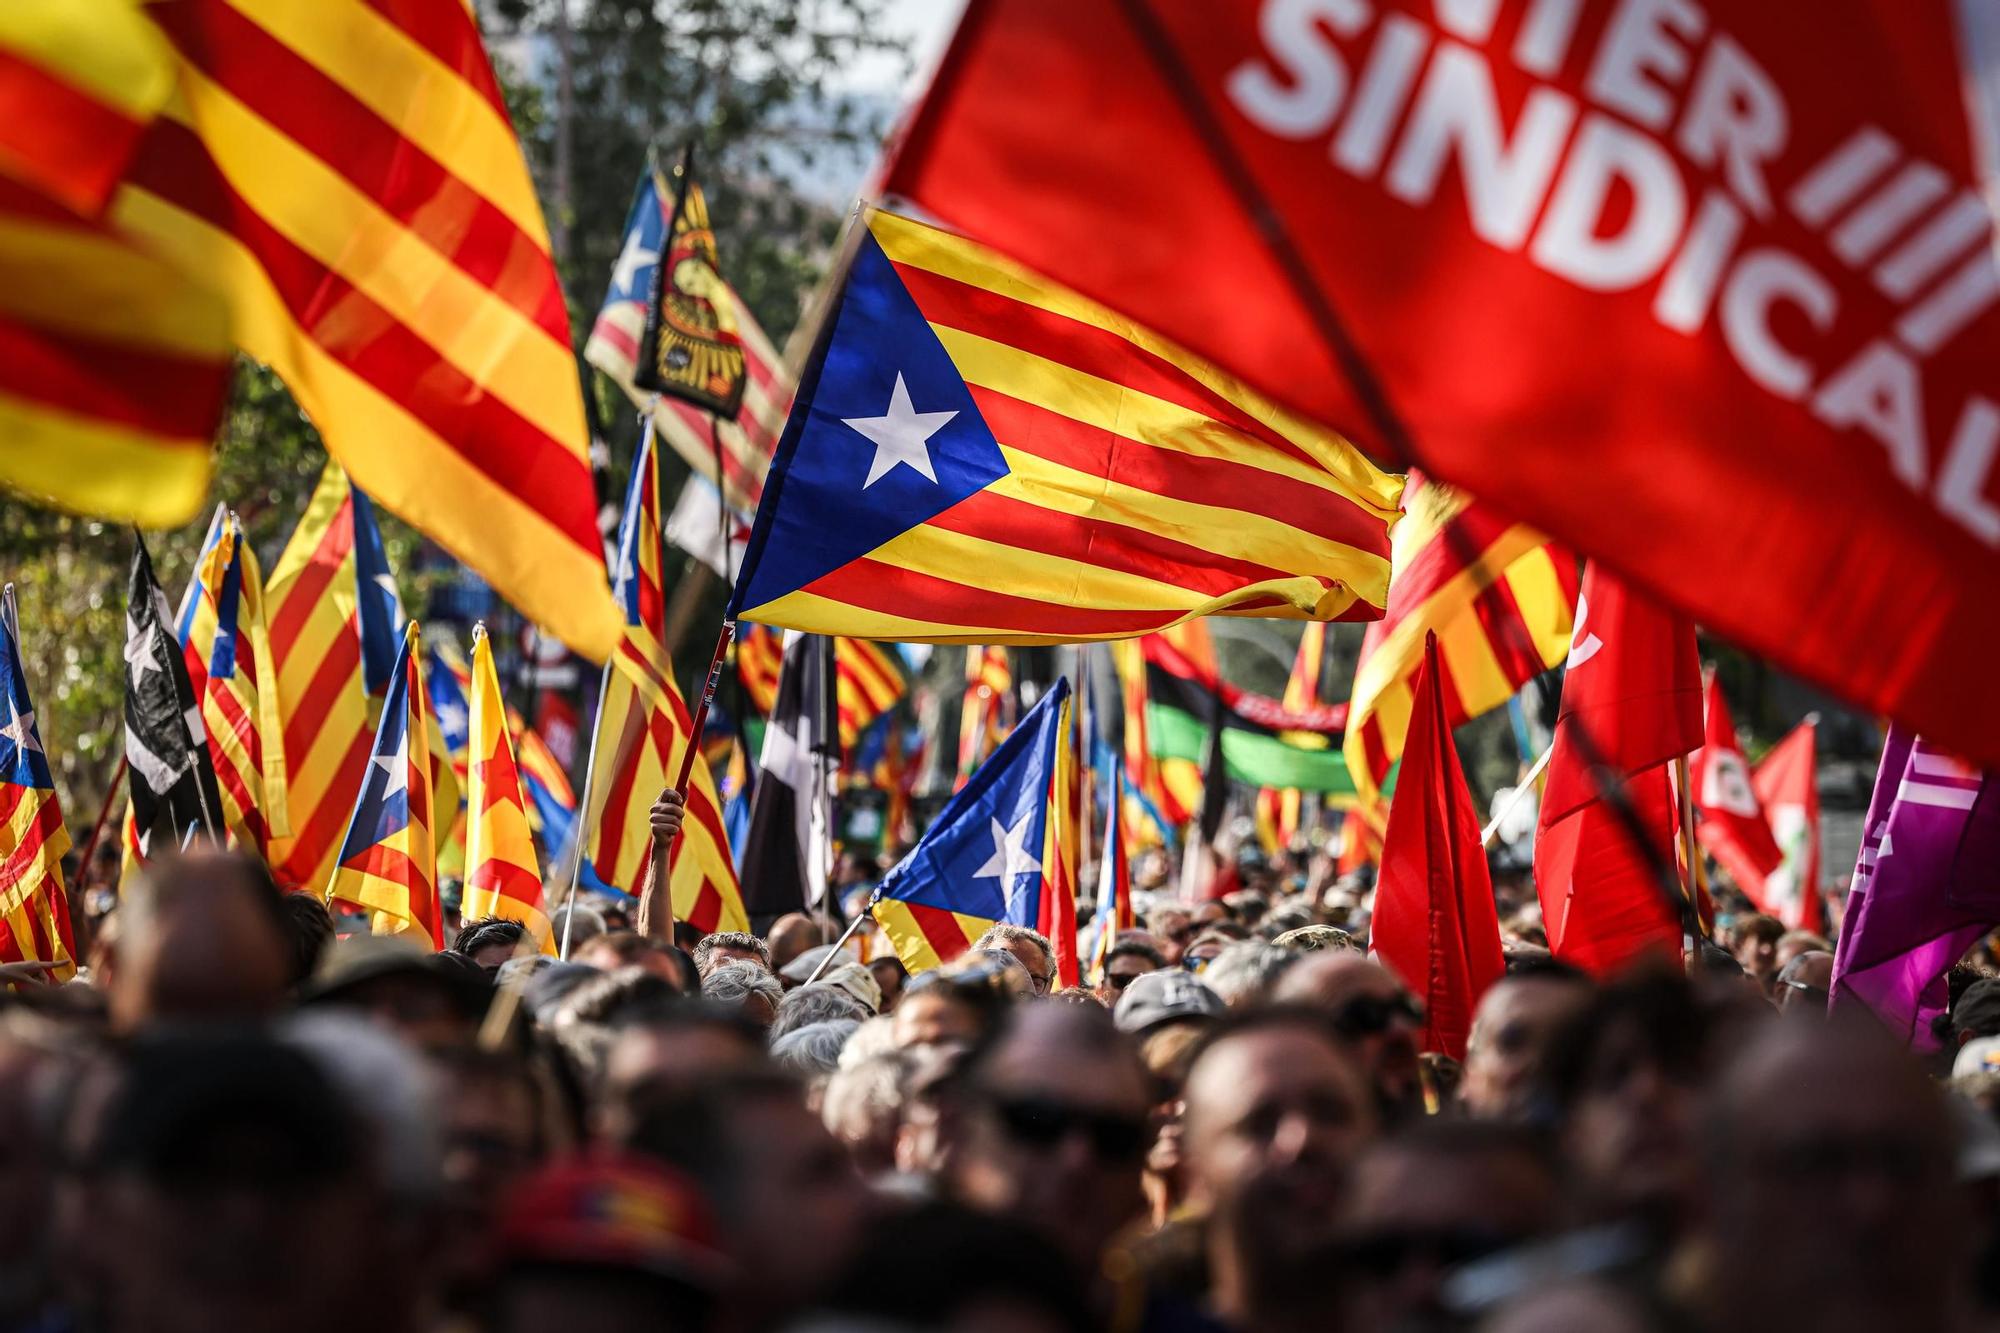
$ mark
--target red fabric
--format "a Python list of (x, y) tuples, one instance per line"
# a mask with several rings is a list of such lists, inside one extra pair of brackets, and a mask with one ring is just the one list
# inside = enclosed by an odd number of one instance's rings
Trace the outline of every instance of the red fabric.
[(1692, 760), (1691, 787), (1698, 816), (1697, 833), (1701, 845), (1728, 873), (1745, 894), (1761, 904), (1765, 894), (1765, 878), (1784, 861), (1752, 782), (1720, 684), (1712, 678), (1707, 689), (1706, 729), (1703, 747)]
[(1679, 958), (1682, 932), (1681, 913), (1663, 874), (1676, 866), (1676, 811), (1670, 787), (1668, 766), (1662, 763), (1626, 781), (1621, 788), (1635, 820), (1653, 849), (1650, 856), (1610, 804), (1596, 800), (1552, 824), (1545, 820), (1536, 837), (1534, 874), (1550, 949), (1558, 957), (1601, 977), (1614, 975), (1643, 954)]
[(1756, 901), (1759, 909), (1779, 918), (1790, 928), (1825, 933), (1826, 925), (1820, 886), (1820, 816), (1816, 782), (1816, 721), (1809, 716), (1773, 748), (1752, 771), (1751, 784), (1770, 823), (1773, 836), (1787, 859), (1766, 877), (1763, 896)]
[(1425, 661), (1415, 682), (1410, 726), (1384, 842), (1371, 937), (1374, 950), (1412, 989), (1426, 1006), (1424, 1049), (1463, 1060), (1473, 1011), (1483, 992), (1505, 972), (1496, 907), (1480, 832), (1480, 818), (1465, 782), (1439, 686), (1440, 663), (1435, 633), (1426, 635)]
[(1315, 299), (1334, 311), (1425, 468), (1621, 572), (1736, 642), (1978, 759), (2000, 762), (2000, 693), (1984, 687), (2000, 638), (1987, 593), (2000, 579), (2000, 413), (1991, 400), (2000, 324), (1953, 17), (1973, 7), (1890, 0), (1832, 0), (1826, 11), (1759, 0), (1709, 0), (1704, 6), (1439, 4), (1426, 0), (1307, 6), (1232, 0), (976, 0), (885, 180), (886, 191), (1138, 320), (1386, 457), (1394, 451)]

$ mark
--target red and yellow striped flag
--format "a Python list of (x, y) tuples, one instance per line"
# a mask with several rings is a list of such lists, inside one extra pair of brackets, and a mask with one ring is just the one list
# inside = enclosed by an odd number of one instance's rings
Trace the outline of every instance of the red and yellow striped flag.
[(1443, 678), (1440, 682), (1448, 722), (1452, 727), (1502, 704), (1530, 679), (1562, 661), (1569, 649), (1577, 590), (1576, 562), (1534, 530), (1501, 517), (1460, 492), (1421, 477), (1412, 477), (1406, 499), (1407, 514), (1395, 533), (1395, 563), (1387, 617), (1367, 628), (1355, 677), (1343, 750), (1359, 793), (1360, 813), (1378, 833), (1383, 826), (1382, 789), (1402, 751), (1427, 632), (1437, 633)]
[(75, 952), (61, 862), (70, 845), (21, 664), (18, 623), (12, 584), (0, 589), (0, 821), (0, 962), (35, 961), (55, 963), (52, 980), (67, 981), (76, 974)]
[(221, 798), (223, 823), (235, 845), (268, 859), (272, 839), (289, 833), (283, 728), (267, 627), (265, 593), (260, 565), (236, 515), (220, 507), (180, 612), (177, 629), (195, 695), (200, 700), (207, 740)]
[(995, 750), (1008, 733), (1013, 694), (1011, 671), (1007, 650), (1000, 646), (967, 647), (966, 686), (960, 717), (960, 736), (956, 785), (961, 788), (981, 762)]
[(506, 709), (488, 636), (482, 624), (474, 629), (468, 733), (470, 758), (465, 841), (465, 873), (461, 914), (466, 921), (497, 916), (523, 923), (543, 953), (555, 953), (550, 923), (542, 908), (542, 881), (532, 835), (529, 809), (508, 731)]
[(137, 148), (112, 211), (116, 224), (185, 272), (213, 276), (229, 296), (238, 346), (274, 367), (359, 484), (479, 571), (510, 600), (578, 650), (604, 658), (619, 640), (618, 614), (607, 596), (579, 382), (564, 303), (537, 199), (469, 5), (452, 0), (162, 0), (145, 8), (177, 56), (178, 95)]
[(0, 484), (61, 507), (151, 526), (179, 525), (196, 514), (208, 485), (211, 439), (227, 396), (232, 370), (232, 339), (226, 303), (211, 274), (187, 272), (141, 249), (106, 222), (105, 210), (137, 144), (174, 90), (174, 53), (131, 0), (8, 0), (0, 9), (0, 439)]
[[(1281, 702), (1288, 710), (1301, 711), (1319, 702), (1319, 687), (1324, 659), (1326, 624), (1315, 622), (1306, 624)], [(1298, 835), (1303, 794), (1295, 789), (1264, 788), (1259, 791), (1256, 815), (1258, 832), (1268, 851), (1279, 853), (1289, 848)]]
[(893, 649), (863, 640), (840, 638), (835, 644), (836, 695), (841, 748), (844, 755), (853, 752), (862, 732), (901, 698), (908, 681)]
[[(657, 461), (649, 429), (634, 461), (621, 530), (617, 579), (613, 593), (627, 620), (615, 670), (610, 671), (595, 735), (592, 789), (586, 792), (587, 858), (600, 880), (625, 892), (637, 892), (649, 863), (651, 839), (647, 810), (677, 773), (693, 724), (674, 679), (671, 659), (665, 648), (664, 544)], [(684, 826), (672, 852), (671, 898), (674, 918), (707, 932), (749, 929), (712, 772), (699, 755), (692, 767)]]
[(768, 715), (775, 703), (783, 657), (783, 633), (767, 626), (745, 623), (734, 641), (734, 652), (739, 678), (757, 713)]

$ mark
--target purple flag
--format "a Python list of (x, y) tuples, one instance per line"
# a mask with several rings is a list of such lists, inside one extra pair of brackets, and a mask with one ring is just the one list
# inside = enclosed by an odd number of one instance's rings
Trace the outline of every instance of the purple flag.
[(2000, 920), (2000, 788), (1983, 772), (1899, 728), (1891, 728), (1871, 798), (1836, 955), (1831, 1006), (1861, 1005), (1918, 1050), (1936, 1049), (1931, 1022), (1947, 1008), (1946, 972)]

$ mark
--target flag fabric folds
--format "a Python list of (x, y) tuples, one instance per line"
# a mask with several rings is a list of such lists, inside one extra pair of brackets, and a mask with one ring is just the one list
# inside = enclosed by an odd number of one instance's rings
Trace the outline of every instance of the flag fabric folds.
[[(1815, 9), (1747, 0), (1652, 6), (1505, 5), (1408, 0), (1295, 6), (1184, 1), (981, 0), (971, 6), (880, 188), (1159, 332), (1386, 458), (1402, 454), (1675, 604), (1715, 632), (1931, 737), (2000, 763), (2000, 694), (1987, 688), (2000, 637), (1989, 603), (2000, 574), (2000, 512), (1992, 482), (2000, 417), (1990, 370), (2000, 355), (2000, 292), (1983, 167), (2000, 135), (1992, 100), (1975, 99), (1990, 5), (1851, 0), (1833, 24), (1808, 24)], [(1722, 104), (1747, 136), (1732, 153), (1694, 127)]]
[(1751, 782), (1784, 860), (1764, 878), (1761, 896), (1753, 899), (1760, 910), (1778, 918), (1789, 929), (1825, 934), (1824, 906), (1821, 894), (1820, 814), (1817, 787), (1817, 716), (1808, 716), (1765, 755), (1752, 772)]
[(56, 964), (51, 980), (69, 981), (76, 972), (75, 948), (61, 863), (70, 846), (22, 665), (18, 617), (11, 583), (0, 591), (0, 697), (0, 794), (0, 962), (39, 961)]
[(220, 820), (235, 845), (268, 859), (272, 835), (288, 833), (282, 717), (272, 668), (261, 567), (236, 515), (219, 506), (176, 623), (192, 690), (200, 702), (208, 749), (220, 793)]
[(549, 920), (543, 909), (542, 879), (531, 829), (529, 804), (509, 733), (508, 716), (489, 638), (481, 624), (473, 634), (471, 707), (468, 728), (470, 753), (461, 916), (466, 922), (495, 916), (521, 922), (543, 954), (556, 952)]
[(834, 645), (840, 742), (843, 755), (853, 752), (862, 733), (901, 699), (907, 684), (907, 677), (892, 648), (861, 640), (841, 638)]
[[(621, 893), (636, 893), (651, 872), (649, 806), (678, 773), (684, 747), (690, 743), (692, 720), (678, 688), (664, 640), (666, 608), (664, 536), (654, 431), (647, 429), (635, 457), (620, 530), (614, 597), (625, 619), (625, 629), (607, 678), (593, 743), (591, 781), (585, 795), (586, 860), (599, 881)], [(697, 755), (691, 770), (685, 823), (672, 851), (670, 892), (673, 917), (704, 931), (745, 929), (747, 920), (723, 822), (721, 805), (708, 764)]]
[(1405, 762), (1385, 834), (1370, 945), (1422, 1001), (1425, 1010), (1423, 1048), (1463, 1060), (1473, 1012), (1483, 992), (1504, 973), (1497, 911), (1480, 833), (1480, 817), (1464, 779), (1445, 705), (1437, 638), (1427, 633), (1424, 658), (1416, 679)]
[(1549, 945), (1554, 955), (1603, 977), (1615, 973), (1641, 953), (1678, 957), (1686, 910), (1677, 910), (1665, 877), (1674, 873), (1680, 825), (1668, 765), (1701, 741), (1701, 681), (1693, 623), (1635, 593), (1594, 562), (1585, 573), (1535, 838), (1534, 875)]
[(833, 834), (832, 784), (840, 753), (831, 687), (833, 642), (824, 636), (789, 634), (776, 697), (764, 735), (758, 773), (748, 812), (748, 825), (743, 856), (744, 903), (754, 930), (765, 931), (781, 915), (822, 905), (827, 895)]
[(423, 668), (423, 655), (418, 624), (407, 624), (352, 814), (337, 853), (335, 870), (323, 892), (326, 900), (350, 903), (371, 910), (374, 933), (411, 933), (439, 951), (444, 947), (443, 919), (436, 874), (437, 808), (435, 781), (438, 776)]
[(784, 653), (782, 632), (763, 625), (747, 623), (740, 626), (733, 647), (739, 679), (756, 712), (767, 716), (774, 706)]
[(202, 708), (189, 679), (186, 661), (173, 634), (174, 614), (157, 582), (145, 543), (136, 534), (127, 596), (124, 709), (126, 752), (130, 770), (127, 840), (128, 863), (152, 854), (154, 837), (163, 827), (176, 846), (196, 831), (220, 841), (224, 833), (221, 801), (207, 744)]
[(1899, 727), (1890, 728), (1869, 807), (1836, 954), (1831, 1003), (1834, 1012), (1863, 1007), (1914, 1049), (1930, 1052), (1938, 1047), (1931, 1023), (1948, 1009), (1947, 971), (2000, 920), (2000, 794), (1990, 770), (1983, 771)]
[(1132, 636), (1214, 613), (1362, 620), (1380, 616), (1388, 588), (1388, 536), (1402, 485), (1337, 436), (1310, 428), (1202, 360), (965, 239), (877, 210), (863, 215), (852, 262), (785, 429), (732, 604), (732, 616), (811, 631), (880, 639), (991, 644), (1064, 642)]
[(172, 114), (155, 121), (135, 152), (112, 211), (116, 224), (182, 271), (213, 276), (227, 291), (238, 346), (275, 369), (358, 484), (478, 571), (511, 602), (577, 649), (602, 659), (618, 640), (618, 616), (603, 588), (604, 562), (583, 406), (566, 310), (540, 208), (471, 9), (448, 0), (277, 0), (248, 7), (222, 0), (169, 0), (145, 8), (176, 54), (178, 85)]
[(1707, 689), (1704, 745), (1692, 761), (1691, 786), (1698, 814), (1697, 833), (1701, 844), (1753, 902), (1763, 901), (1766, 876), (1781, 865), (1784, 855), (1775, 839), (1759, 799), (1719, 681), (1711, 676)]
[[(739, 515), (753, 514), (762, 496), (766, 475), (792, 401), (792, 387), (780, 355), (735, 290), (718, 279), (710, 297), (734, 325), (743, 355), (746, 383), (741, 403), (732, 419), (719, 419), (691, 402), (663, 396), (653, 408), (657, 433), (700, 475), (721, 488), (723, 502)], [(654, 287), (673, 194), (650, 164), (641, 174), (627, 219), (623, 242), (605, 298), (584, 348), (585, 359), (619, 385), (644, 410), (653, 397), (634, 383), (649, 298)]]
[(953, 795), (915, 848), (886, 874), (872, 903), (873, 915), (904, 964), (914, 974), (957, 958), (991, 925), (1002, 922), (1038, 928), (1055, 940), (1062, 912), (1056, 899), (1061, 881), (1068, 766), (1073, 761), (1068, 740), (1069, 685), (1060, 678), (964, 786)]
[(1575, 564), (1534, 530), (1505, 518), (1459, 491), (1413, 475), (1404, 496), (1406, 514), (1394, 533), (1394, 568), (1386, 616), (1366, 629), (1355, 674), (1343, 747), (1363, 808), (1376, 808), (1402, 749), (1427, 634), (1438, 634), (1443, 675), (1439, 686), (1452, 727), (1504, 704), (1522, 685), (1562, 660), (1569, 647), (1577, 589)]
[(401, 609), (369, 497), (351, 485), (339, 464), (329, 460), (299, 522), (277, 562), (266, 589), (268, 635), (282, 722), (290, 834), (272, 840), (271, 864), (281, 887), (321, 892), (333, 873), (335, 852), (354, 809), (368, 754), (399, 648)]
[(233, 359), (227, 307), (211, 273), (184, 271), (145, 250), (116, 227), (106, 210), (133, 152), (174, 91), (174, 53), (132, 0), (10, 0), (0, 11), (0, 438), (0, 484), (60, 507), (158, 528), (180, 524), (196, 514), (209, 483), (211, 441), (230, 387)]

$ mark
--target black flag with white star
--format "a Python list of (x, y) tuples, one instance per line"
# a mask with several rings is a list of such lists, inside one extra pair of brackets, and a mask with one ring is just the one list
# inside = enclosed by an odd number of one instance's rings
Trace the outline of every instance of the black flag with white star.
[(778, 686), (762, 747), (759, 778), (753, 796), (741, 878), (745, 907), (755, 931), (763, 934), (779, 916), (821, 905), (827, 890), (832, 777), (840, 758), (832, 639), (825, 636), (788, 634)]
[(143, 855), (152, 851), (154, 833), (162, 826), (177, 847), (196, 830), (219, 839), (221, 807), (200, 710), (174, 629), (172, 611), (155, 577), (147, 548), (137, 537), (128, 587), (125, 718), (132, 812)]

